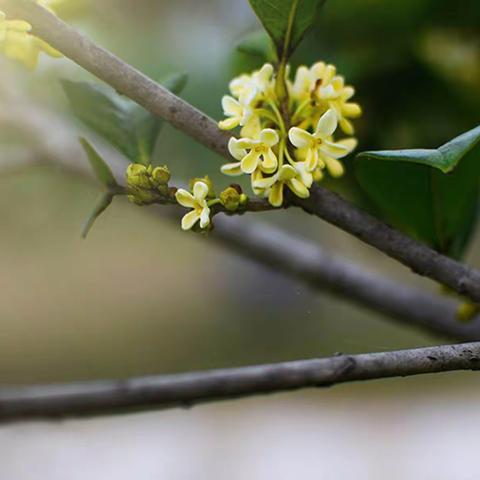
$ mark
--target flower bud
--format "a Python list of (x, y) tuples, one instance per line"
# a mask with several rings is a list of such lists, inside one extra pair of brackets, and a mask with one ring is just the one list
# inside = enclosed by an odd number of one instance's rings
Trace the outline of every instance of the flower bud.
[(240, 204), (240, 195), (237, 190), (233, 187), (229, 187), (221, 192), (219, 198), (222, 204), (227, 210), (232, 212), (237, 210)]
[(458, 320), (462, 322), (469, 322), (473, 320), (476, 315), (480, 313), (480, 305), (469, 302), (464, 302), (459, 305), (457, 311), (456, 315)]
[(167, 185), (171, 178), (171, 174), (169, 169), (166, 165), (164, 166), (159, 166), (153, 169), (152, 174), (152, 180), (154, 185), (158, 187), (158, 186), (163, 185)]
[(127, 184), (132, 187), (147, 189), (151, 189), (152, 185), (150, 181), (150, 175), (148, 169), (144, 165), (132, 163), (128, 167), (126, 172), (126, 176)]
[(130, 202), (140, 206), (152, 204), (156, 200), (156, 196), (154, 192), (140, 188), (130, 188), (130, 194), (128, 195), (128, 199)]

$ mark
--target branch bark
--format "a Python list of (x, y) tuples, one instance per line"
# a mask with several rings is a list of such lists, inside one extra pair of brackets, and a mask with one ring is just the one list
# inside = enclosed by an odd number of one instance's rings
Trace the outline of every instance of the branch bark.
[[(215, 122), (186, 102), (177, 97), (138, 71), (96, 44), (31, 0), (0, 0), (0, 9), (6, 12), (8, 16), (26, 19), (33, 27), (33, 32), (74, 61), (114, 88), (120, 93), (129, 97), (153, 113), (159, 115), (174, 126), (220, 155), (229, 158), (227, 148), (228, 134), (219, 130)], [(311, 198), (304, 200), (294, 198), (292, 203), (352, 234), (402, 263), (418, 274), (429, 277), (480, 303), (480, 272), (440, 254), (430, 248), (391, 228), (322, 187), (317, 186), (312, 189)]]
[(459, 344), (388, 352), (353, 355), (342, 355), (326, 358), (190, 373), (117, 380), (57, 385), (4, 388), (0, 389), (0, 422), (38, 418), (52, 418), (112, 413), (131, 410), (168, 408), (175, 407), (190, 407), (195, 404), (305, 388), (329, 387), (340, 383), (461, 370), (476, 370), (480, 368), (480, 343)]
[[(233, 252), (295, 279), (319, 291), (327, 291), (336, 296), (385, 315), (401, 324), (419, 329), (429, 334), (462, 341), (480, 340), (480, 318), (466, 325), (455, 320), (458, 303), (454, 299), (431, 294), (391, 280), (330, 252), (318, 245), (263, 223), (256, 222), (249, 218), (217, 218), (215, 224), (215, 231), (208, 237), (207, 242), (215, 241), (223, 248)], [(63, 170), (92, 180), (92, 172), (76, 139), (73, 129), (66, 120), (12, 92), (12, 99), (5, 99), (0, 108), (0, 129), (20, 133), (27, 143), (33, 143), (37, 155), (29, 157), (29, 161), (47, 165), (60, 166)], [(149, 208), (152, 213), (163, 219), (167, 218), (178, 224), (182, 209), (173, 207)], [(107, 155), (113, 172), (120, 182), (124, 175), (125, 162), (117, 156)], [(5, 164), (0, 158), (0, 170), (10, 169), (12, 165), (11, 159)], [(9, 91), (5, 75), (0, 81), (3, 92)]]

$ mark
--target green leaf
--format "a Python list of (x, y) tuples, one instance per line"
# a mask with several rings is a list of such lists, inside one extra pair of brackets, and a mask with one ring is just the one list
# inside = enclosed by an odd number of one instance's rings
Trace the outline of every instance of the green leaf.
[(463, 255), (477, 222), (480, 179), (480, 127), (477, 127), (437, 149), (427, 150), (422, 149), (397, 151), (365, 152), (358, 155), (355, 165), (355, 171), (358, 181), (382, 213), (385, 220), (443, 253), (459, 258)]
[(249, 0), (252, 7), (266, 30), (272, 39), (276, 47), (279, 58), (288, 58), (298, 45), (307, 31), (313, 24), (316, 20), (319, 9), (325, 2), (325, 0)]
[(276, 54), (271, 40), (267, 33), (263, 30), (258, 30), (250, 33), (239, 42), (236, 47), (239, 52), (256, 57), (260, 58), (264, 63), (276, 61)]
[(123, 153), (128, 158), (133, 161), (138, 157), (137, 147), (134, 127), (129, 109), (129, 103), (121, 98), (108, 88), (92, 83), (63, 80), (62, 85), (71, 105), (73, 112), (82, 122), (100, 135)]
[[(92, 129), (124, 154), (130, 161), (147, 165), (151, 163), (151, 159), (157, 138), (164, 121), (130, 100), (123, 99), (111, 89), (92, 83), (64, 80), (62, 84), (74, 113), (84, 124)], [(164, 87), (176, 94), (180, 93), (187, 81), (187, 75), (182, 73), (168, 75), (162, 83)]]
[(93, 225), (99, 216), (109, 207), (112, 202), (114, 195), (107, 193), (102, 194), (98, 201), (93, 211), (87, 220), (82, 230), (82, 238), (86, 238)]
[(80, 142), (86, 153), (91, 166), (94, 171), (95, 175), (101, 184), (105, 186), (109, 191), (114, 191), (118, 189), (118, 185), (109, 167), (103, 159), (89, 142), (84, 138), (79, 138)]
[[(146, 165), (150, 165), (158, 136), (164, 124), (164, 120), (157, 116), (149, 112), (142, 107), (136, 104), (131, 108), (131, 113), (134, 125), (137, 147), (137, 153), (136, 162)], [(185, 73), (175, 73), (168, 76), (160, 83), (168, 90), (177, 95), (184, 89), (188, 80), (188, 75)]]

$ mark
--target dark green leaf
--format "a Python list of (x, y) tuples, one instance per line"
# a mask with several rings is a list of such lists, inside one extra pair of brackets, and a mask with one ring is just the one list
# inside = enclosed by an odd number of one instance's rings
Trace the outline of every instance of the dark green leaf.
[(325, 2), (325, 0), (249, 0), (252, 7), (275, 44), (279, 58), (288, 57), (298, 45), (307, 31), (313, 24), (317, 17), (318, 10)]
[[(148, 112), (142, 107), (129, 100), (125, 100), (108, 88), (93, 83), (79, 82), (64, 80), (62, 83), (75, 115), (86, 125), (91, 128), (124, 154), (128, 158), (133, 162), (147, 165), (151, 162), (151, 158), (157, 138), (163, 123), (162, 119)], [(188, 76), (184, 73), (177, 73), (167, 76), (161, 84), (173, 93), (178, 94), (185, 87)]]
[(86, 238), (88, 234), (96, 220), (111, 204), (113, 199), (113, 195), (109, 193), (103, 193), (99, 199), (93, 211), (87, 220), (82, 230), (82, 237)]
[(264, 30), (259, 30), (249, 34), (240, 41), (237, 46), (237, 50), (245, 54), (260, 58), (264, 62), (273, 62), (276, 60), (276, 56), (271, 39)]
[(469, 151), (473, 149), (476, 145), (480, 143), (480, 126), (455, 138), (437, 149), (421, 149), (361, 152), (357, 158), (366, 158), (382, 160), (400, 161), (421, 164), (436, 168), (445, 173), (451, 172)]
[[(131, 108), (131, 113), (135, 130), (137, 146), (137, 153), (136, 162), (146, 165), (150, 164), (158, 136), (164, 123), (163, 119), (147, 111), (142, 107), (136, 104)], [(170, 91), (175, 94), (179, 94), (185, 87), (188, 79), (188, 75), (184, 73), (177, 73), (169, 75), (160, 83)]]
[(105, 186), (109, 191), (114, 191), (118, 189), (118, 185), (109, 167), (106, 163), (98, 153), (88, 141), (84, 138), (80, 138), (80, 142), (86, 153), (91, 166), (94, 171), (95, 175), (101, 184)]
[(82, 122), (100, 135), (121, 151), (126, 157), (133, 161), (138, 157), (137, 147), (134, 128), (129, 110), (129, 104), (109, 89), (93, 83), (79, 82), (64, 80), (62, 84), (74, 113)]
[(438, 149), (428, 150), (411, 150), (387, 152), (366, 152), (359, 155), (355, 165), (358, 181), (382, 213), (388, 222), (425, 242), (443, 253), (460, 258), (463, 254), (477, 221), (480, 172), (480, 126), (456, 138)]

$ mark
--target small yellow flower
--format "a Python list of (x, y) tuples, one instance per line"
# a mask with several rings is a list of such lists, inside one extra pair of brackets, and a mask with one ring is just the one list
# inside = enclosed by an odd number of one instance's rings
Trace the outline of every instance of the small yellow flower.
[(311, 68), (304, 66), (300, 66), (297, 70), (295, 77), (294, 83), (290, 85), (290, 93), (293, 99), (301, 103), (310, 99), (314, 93), (318, 83), (322, 78), (325, 73), (326, 66), (324, 62), (319, 62), (314, 64)]
[(31, 34), (31, 25), (24, 21), (15, 19), (6, 21), (4, 12), (0, 11), (0, 50), (8, 57), (21, 62), (28, 68), (33, 69), (37, 65), (39, 56), (41, 51), (53, 57), (61, 57), (62, 55), (45, 42)]
[(283, 203), (283, 194), (284, 186), (286, 186), (297, 196), (301, 198), (308, 198), (310, 194), (308, 189), (302, 181), (297, 170), (292, 165), (282, 165), (277, 173), (270, 177), (259, 179), (255, 181), (255, 187), (264, 190), (270, 204), (275, 207), (280, 207)]
[[(324, 168), (325, 164), (333, 172), (337, 172), (335, 159), (342, 158), (350, 153), (349, 145), (341, 142), (334, 142), (332, 136), (338, 125), (337, 114), (330, 108), (319, 120), (315, 131), (313, 134), (307, 131), (297, 127), (292, 127), (289, 131), (289, 138), (291, 143), (296, 147), (303, 150), (306, 154), (305, 159), (308, 170), (312, 171), (318, 167)], [(333, 173), (332, 176), (338, 176)]]
[(251, 174), (259, 168), (266, 173), (273, 173), (276, 169), (278, 165), (277, 157), (272, 148), (279, 143), (279, 136), (276, 130), (270, 129), (265, 129), (260, 132), (259, 139), (243, 138), (237, 139), (232, 137), (229, 142), (229, 150), (232, 156), (239, 161), (235, 163), (226, 164), (221, 168), (222, 172), (228, 175), (238, 175), (242, 173)]
[(272, 65), (267, 63), (259, 70), (254, 72), (250, 75), (244, 74), (232, 80), (229, 85), (232, 95), (240, 99), (244, 98), (248, 104), (256, 103), (261, 97), (269, 93), (269, 92), (274, 87), (272, 81), (274, 70)]
[(182, 219), (182, 230), (189, 230), (200, 220), (200, 226), (203, 230), (208, 227), (210, 223), (210, 209), (207, 202), (207, 198), (209, 191), (207, 184), (201, 181), (197, 181), (193, 186), (193, 195), (185, 189), (178, 189), (175, 196), (178, 203), (187, 208), (192, 208), (193, 210), (185, 215)]
[(323, 77), (317, 88), (315, 93), (318, 100), (322, 103), (328, 104), (328, 108), (333, 109), (337, 115), (340, 127), (348, 136), (354, 134), (354, 128), (350, 119), (358, 118), (362, 112), (361, 107), (356, 103), (348, 101), (356, 94), (354, 88), (346, 85), (343, 77), (336, 74), (336, 70), (334, 66), (328, 65), (325, 70)]
[(235, 128), (238, 126), (243, 126), (247, 125), (254, 115), (254, 113), (248, 102), (242, 102), (233, 98), (233, 97), (226, 95), (222, 98), (222, 106), (224, 114), (228, 118), (219, 122), (219, 128), (223, 130), (230, 130)]

